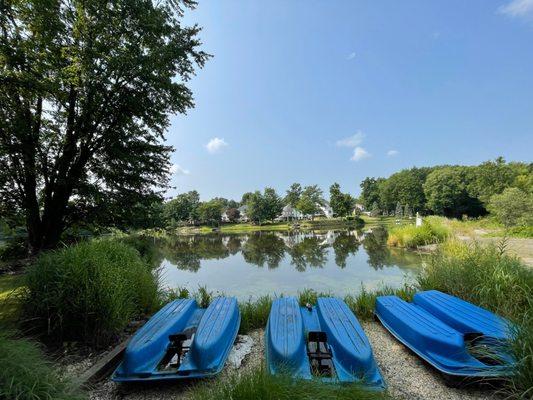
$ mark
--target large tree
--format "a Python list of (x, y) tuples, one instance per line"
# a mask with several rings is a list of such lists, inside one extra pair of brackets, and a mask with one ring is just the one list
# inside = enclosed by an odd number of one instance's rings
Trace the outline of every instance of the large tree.
[(193, 190), (186, 193), (183, 193), (168, 201), (164, 206), (164, 216), (167, 224), (173, 225), (177, 222), (194, 222), (198, 217), (198, 209), (200, 202), (200, 197), (197, 191)]
[(424, 185), (424, 192), (427, 199), (427, 206), (433, 213), (450, 217), (458, 218), (464, 215), (476, 217), (484, 214), (485, 210), (478, 198), (473, 197), (468, 193), (469, 177), (469, 172), (468, 167), (443, 167), (435, 170), (429, 174)]
[(256, 222), (260, 223), (268, 220), (272, 220), (279, 216), (283, 207), (283, 203), (281, 199), (273, 188), (265, 188), (264, 192), (262, 193), (258, 191), (254, 192), (250, 197), (247, 203), (248, 207), (247, 214), (250, 219)]
[(339, 183), (334, 183), (330, 188), (330, 205), (335, 215), (342, 217), (349, 215), (352, 213), (355, 206), (355, 200), (350, 194), (341, 192)]
[[(194, 0), (183, 0), (154, 2), (150, 0), (119, 0), (111, 2), (92, 0), (23, 0), (0, 2), (0, 199), (2, 216), (22, 215), (25, 220), (32, 252), (56, 245), (65, 227), (90, 210), (102, 208), (106, 211), (126, 210), (130, 205), (158, 195), (156, 189), (168, 186), (170, 147), (163, 144), (170, 113), (184, 113), (193, 105), (192, 93), (184, 83), (194, 74), (194, 67), (202, 67), (209, 55), (199, 50), (198, 26), (183, 26), (181, 21), (185, 7), (194, 7)], [(121, 207), (101, 207), (113, 203)]]
[(302, 188), (300, 184), (298, 183), (293, 183), (287, 191), (284, 199), (284, 203), (293, 207), (296, 207), (296, 205), (300, 199), (302, 192)]

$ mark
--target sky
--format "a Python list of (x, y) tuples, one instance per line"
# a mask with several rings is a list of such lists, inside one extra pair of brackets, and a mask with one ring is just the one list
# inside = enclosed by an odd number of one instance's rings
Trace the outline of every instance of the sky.
[(233, 1), (200, 0), (198, 7), (185, 16), (185, 24), (199, 23), (202, 48), (213, 56), (188, 84), (194, 94), (196, 106), (185, 115), (172, 116), (166, 142), (174, 146), (171, 195), (197, 189), (203, 201), (218, 196), (239, 200), (244, 192), (273, 187), (282, 195), (293, 181), (305, 185), (318, 184), (326, 193), (333, 182), (338, 182), (343, 190), (356, 195), (360, 193), (359, 183), (367, 176), (387, 176), (404, 168), (449, 164), (472, 165), (501, 156), (510, 161), (533, 161), (533, 0), (454, 0), (438, 1), (416, 0), (345, 0), (305, 0)]

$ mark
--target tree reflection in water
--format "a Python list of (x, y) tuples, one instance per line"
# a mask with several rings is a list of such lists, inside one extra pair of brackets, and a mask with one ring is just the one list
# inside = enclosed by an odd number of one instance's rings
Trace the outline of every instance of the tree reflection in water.
[(181, 236), (166, 236), (158, 239), (142, 237), (136, 238), (134, 244), (145, 258), (154, 265), (160, 265), (164, 258), (179, 269), (196, 272), (200, 269), (202, 260), (223, 259), (240, 253), (246, 263), (260, 267), (266, 266), (270, 269), (278, 268), (286, 256), (291, 265), (298, 271), (304, 272), (307, 268), (323, 268), (332, 255), (336, 265), (342, 269), (349, 267), (348, 258), (360, 251), (361, 243), (368, 256), (368, 264), (376, 270), (395, 265), (407, 269), (420, 265), (420, 257), (409, 252), (393, 251), (386, 246), (387, 234), (385, 228), (375, 227), (369, 233), (363, 234), (359, 231), (295, 232), (259, 232), (241, 235), (233, 234), (229, 235), (219, 234)]

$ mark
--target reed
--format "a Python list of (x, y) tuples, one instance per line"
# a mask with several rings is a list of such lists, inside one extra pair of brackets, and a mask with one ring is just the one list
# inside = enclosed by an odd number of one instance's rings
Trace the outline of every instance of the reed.
[(158, 285), (157, 278), (135, 249), (119, 241), (106, 239), (83, 242), (64, 249), (43, 254), (29, 270), (25, 278), (25, 289), (22, 294), (23, 310), (24, 319), (29, 322), (26, 326), (35, 329), (34, 333), (42, 334), (52, 341), (78, 341), (97, 346), (105, 345), (114, 340), (115, 336), (123, 330), (131, 320), (153, 312), (158, 306)]

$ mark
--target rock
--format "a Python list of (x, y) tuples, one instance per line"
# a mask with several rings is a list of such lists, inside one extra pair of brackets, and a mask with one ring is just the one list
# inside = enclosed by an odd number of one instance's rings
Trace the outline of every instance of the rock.
[(254, 342), (251, 336), (245, 335), (238, 335), (234, 344), (231, 350), (227, 361), (228, 365), (236, 369), (240, 367), (245, 356), (251, 353)]

